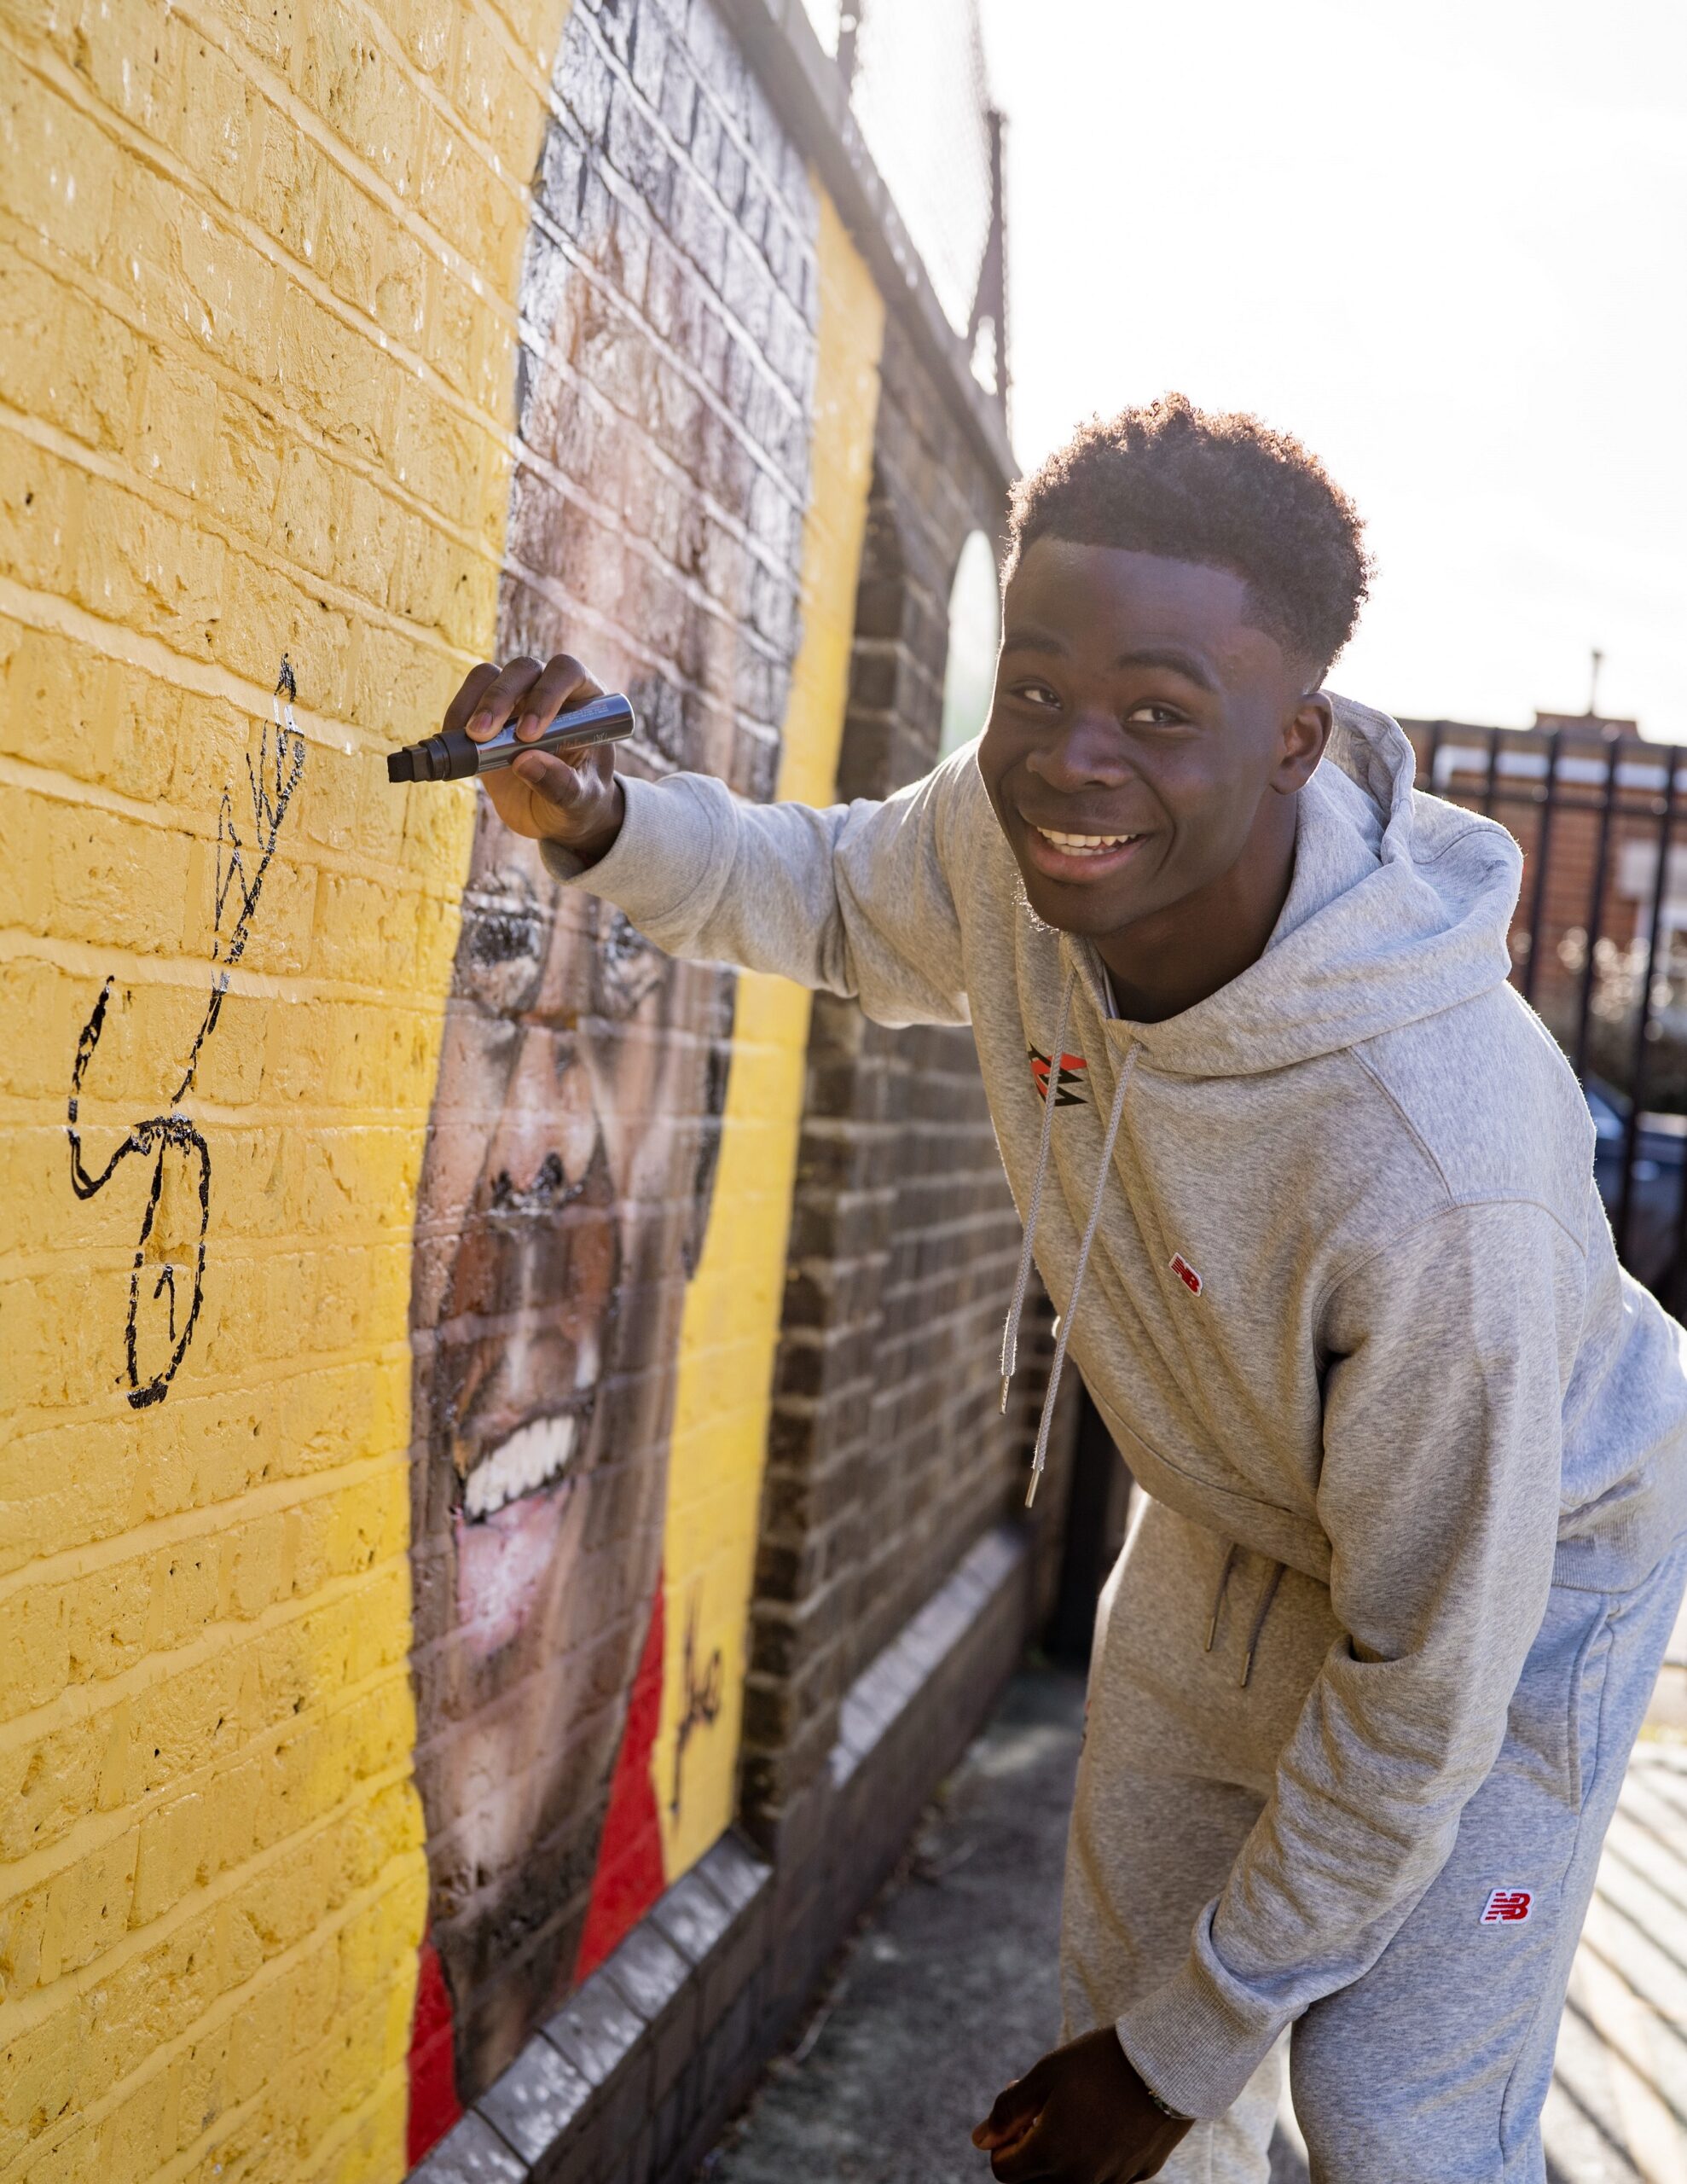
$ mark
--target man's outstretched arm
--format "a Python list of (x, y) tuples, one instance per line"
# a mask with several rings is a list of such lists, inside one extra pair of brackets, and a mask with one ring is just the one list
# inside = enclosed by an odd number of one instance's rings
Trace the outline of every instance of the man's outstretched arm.
[[(708, 776), (681, 773), (657, 781), (617, 775), (611, 746), (565, 758), (536, 750), (484, 780), (496, 809), (512, 831), (537, 839), (552, 874), (614, 903), (646, 937), (670, 955), (779, 973), (806, 985), (859, 998), (867, 1014), (885, 1024), (968, 1021), (960, 932), (945, 863), (951, 817), (970, 752), (890, 799), (817, 810), (794, 803), (750, 804)], [(565, 654), (543, 665), (531, 659), (472, 670), (444, 717), (482, 741), (513, 717), (519, 739), (537, 737), (564, 710), (601, 693), (580, 664)], [(978, 819), (992, 824), (982, 788), (976, 800)]]

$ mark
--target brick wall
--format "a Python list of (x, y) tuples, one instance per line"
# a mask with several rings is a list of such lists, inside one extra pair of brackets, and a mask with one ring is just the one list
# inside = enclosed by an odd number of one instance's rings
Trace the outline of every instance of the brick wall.
[[(467, 839), (465, 802), (389, 793), (379, 751), (433, 712), (490, 634), (508, 488), (507, 406), (518, 273), (557, 4), (264, 9), (136, 1), (9, 11), (0, 29), (0, 723), (5, 781), (0, 918), (7, 961), (0, 1083), (8, 1172), (0, 1504), (0, 2177), (393, 2177), (403, 2169), (408, 2044), (426, 1880), (409, 1758), (407, 1309), (413, 1204)], [(270, 699), (284, 652), (298, 678), (297, 728), (276, 726)], [(73, 1171), (65, 1128), (74, 1072), (83, 1171)]]
[[(454, 2019), (456, 2099), (486, 2087), (543, 2015), (731, 1821), (745, 1618), (808, 1002), (788, 987), (662, 959), (618, 915), (554, 887), (531, 848), (482, 812), (419, 1202), (415, 1281), (417, 1768), (427, 1821), (432, 1926)], [(629, 691), (644, 725), (632, 769), (700, 768), (750, 794), (831, 792), (876, 386), (880, 305), (858, 258), (708, 0), (686, 9), (581, 4), (560, 39), (522, 284), (517, 456), (496, 653), (579, 653), (605, 684)]]
[[(821, 995), (814, 1008), (790, 1260), (754, 1603), (744, 1750), (745, 1816), (768, 1845), (826, 1762), (846, 1687), (1023, 1487), (1024, 1402), (1040, 1392), (1041, 1368), (1035, 1312), (1013, 1416), (998, 1416), (997, 1358), (1021, 1234), (1002, 1173), (969, 1033), (933, 1029), (890, 1032), (869, 1022), (855, 1004)], [(938, 756), (950, 583), (964, 539), (977, 527), (996, 536), (1003, 517), (1002, 485), (970, 448), (923, 363), (894, 319), (887, 329), (869, 513), (838, 783), (839, 797), (882, 796), (929, 770)], [(1057, 1475), (1047, 1499), (1058, 1512), (1064, 1480)]]

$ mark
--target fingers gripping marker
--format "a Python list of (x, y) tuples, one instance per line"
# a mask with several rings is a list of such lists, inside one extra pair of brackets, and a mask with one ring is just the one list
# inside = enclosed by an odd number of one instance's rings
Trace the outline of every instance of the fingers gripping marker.
[(388, 781), (394, 782), (448, 781), (473, 778), (510, 765), (515, 758), (529, 752), (562, 753), (627, 739), (635, 732), (637, 721), (630, 701), (621, 693), (611, 693), (562, 713), (536, 739), (518, 740), (513, 721), (484, 742), (475, 742), (462, 728), (453, 728), (387, 754)]

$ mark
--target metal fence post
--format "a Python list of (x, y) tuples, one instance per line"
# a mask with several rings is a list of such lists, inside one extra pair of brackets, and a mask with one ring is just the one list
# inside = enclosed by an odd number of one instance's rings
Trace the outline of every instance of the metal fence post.
[(1574, 1067), (1578, 1079), (1585, 1077), (1591, 1010), (1595, 976), (1595, 950), (1599, 938), (1608, 870), (1610, 835), (1618, 786), (1618, 759), (1621, 746), (1620, 737), (1609, 740), (1609, 759), (1600, 821), (1596, 863), (1586, 932), (1586, 951), (1580, 991)]
[(1536, 986), (1538, 961), (1545, 917), (1548, 863), (1553, 821), (1556, 811), (1562, 730), (1552, 731), (1547, 755), (1547, 775), (1537, 835), (1528, 932), (1528, 948), (1522, 987), (1524, 999), (1533, 1003)]
[[(1658, 939), (1668, 886), (1668, 869), (1676, 791), (1677, 768), (1673, 746), (1666, 746), (1666, 781), (1661, 822), (1658, 868), (1652, 892), (1644, 980), (1631, 1077), (1629, 1122), (1625, 1136), (1615, 1235), (1619, 1258), (1626, 1255), (1631, 1221), (1633, 1170), (1637, 1153), (1649, 1034), (1655, 1011), (1654, 997)], [(1687, 1180), (1687, 1163), (1684, 1163), (1684, 1178)]]

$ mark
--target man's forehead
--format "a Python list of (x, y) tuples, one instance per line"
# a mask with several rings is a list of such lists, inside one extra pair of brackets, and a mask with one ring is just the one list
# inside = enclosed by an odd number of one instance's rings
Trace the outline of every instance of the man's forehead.
[(1281, 649), (1250, 618), (1251, 599), (1246, 581), (1228, 568), (1115, 548), (1040, 538), (1028, 549), (1009, 581), (1005, 599), (1004, 652), (1079, 660), (1088, 669), (1164, 668), (1210, 688), (1220, 679), (1272, 671), (1281, 665)]

